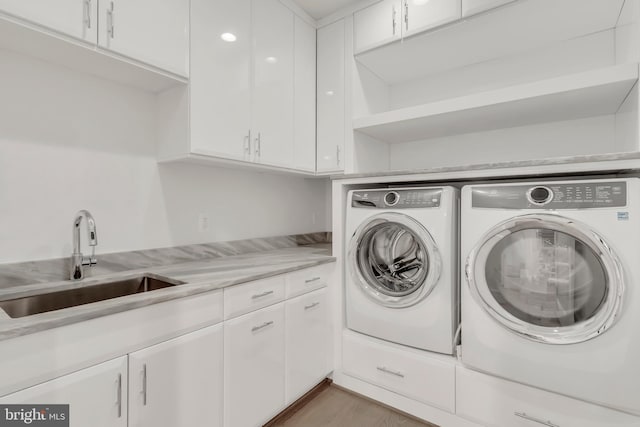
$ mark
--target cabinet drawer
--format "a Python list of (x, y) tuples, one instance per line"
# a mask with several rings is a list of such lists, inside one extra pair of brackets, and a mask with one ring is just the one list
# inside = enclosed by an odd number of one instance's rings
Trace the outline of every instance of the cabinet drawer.
[(450, 357), (431, 354), (417, 350), (404, 348), (346, 331), (343, 335), (343, 370), (348, 374), (368, 382), (418, 401), (441, 408), (453, 414), (455, 410), (455, 360)]
[(317, 266), (289, 273), (286, 277), (286, 290), (285, 292), (286, 298), (291, 298), (326, 286), (328, 277), (335, 263)]
[(640, 427), (640, 418), (613, 410), (552, 393), (497, 378), (460, 367), (456, 371), (457, 407), (457, 414), (463, 417), (488, 427), (534, 427), (542, 425), (565, 427)]
[(224, 289), (224, 319), (226, 320), (270, 305), (284, 300), (284, 276), (280, 275), (266, 279), (230, 287)]

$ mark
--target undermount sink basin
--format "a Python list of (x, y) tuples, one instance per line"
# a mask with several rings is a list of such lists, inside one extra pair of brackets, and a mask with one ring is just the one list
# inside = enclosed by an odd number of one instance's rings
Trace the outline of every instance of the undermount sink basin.
[(146, 274), (135, 277), (113, 281), (107, 281), (73, 289), (53, 292), (15, 299), (0, 301), (0, 307), (12, 318), (16, 318), (78, 306), (129, 295), (143, 293), (184, 284), (183, 282), (151, 274)]

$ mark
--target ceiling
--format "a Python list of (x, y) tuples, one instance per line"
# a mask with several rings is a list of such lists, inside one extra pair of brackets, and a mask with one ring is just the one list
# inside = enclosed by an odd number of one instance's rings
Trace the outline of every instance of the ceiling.
[(321, 19), (344, 7), (360, 2), (362, 0), (293, 0), (312, 17), (317, 20)]

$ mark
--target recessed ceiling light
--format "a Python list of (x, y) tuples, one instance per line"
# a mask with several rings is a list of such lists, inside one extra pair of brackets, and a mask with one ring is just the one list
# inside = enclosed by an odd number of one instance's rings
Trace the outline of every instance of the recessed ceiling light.
[(413, 0), (413, 4), (419, 6), (427, 4), (430, 1), (428, 0)]
[(224, 33), (220, 36), (223, 41), (228, 42), (234, 42), (238, 39), (237, 38), (234, 34), (230, 33)]
[(325, 92), (327, 96), (332, 96), (334, 95), (334, 91), (330, 90)]
[(270, 56), (265, 58), (265, 61), (270, 64), (274, 64), (278, 61), (276, 57)]

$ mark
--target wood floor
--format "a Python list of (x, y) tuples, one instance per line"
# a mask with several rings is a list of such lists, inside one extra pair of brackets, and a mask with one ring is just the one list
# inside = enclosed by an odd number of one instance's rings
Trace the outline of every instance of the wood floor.
[(303, 406), (293, 413), (288, 414), (268, 427), (438, 427), (432, 424), (422, 422), (372, 401), (331, 385), (323, 389)]

